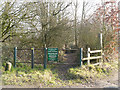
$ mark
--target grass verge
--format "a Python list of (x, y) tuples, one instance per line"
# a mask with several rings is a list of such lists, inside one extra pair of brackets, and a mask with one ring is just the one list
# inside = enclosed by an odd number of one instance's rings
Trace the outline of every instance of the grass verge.
[(70, 68), (66, 74), (67, 78), (66, 80), (63, 80), (59, 78), (59, 73), (56, 72), (58, 72), (55, 68), (54, 70), (52, 69), (56, 67), (54, 66), (56, 65), (47, 65), (47, 69), (43, 69), (43, 66), (41, 65), (37, 65), (33, 68), (35, 69), (31, 69), (31, 67), (27, 65), (19, 65), (19, 67), (15, 68), (12, 67), (11, 71), (5, 71), (5, 69), (6, 68), (2, 67), (3, 74), (2, 75), (3, 85), (11, 85), (22, 86), (24, 87), (26, 85), (35, 85), (37, 87), (55, 87), (72, 86), (73, 84), (75, 85), (79, 83), (83, 83), (82, 84), (90, 82), (95, 80), (95, 79), (108, 77), (111, 74), (112, 70), (117, 70), (118, 68), (117, 63), (104, 63), (103, 65), (93, 66), (95, 65), (81, 66), (83, 67)]

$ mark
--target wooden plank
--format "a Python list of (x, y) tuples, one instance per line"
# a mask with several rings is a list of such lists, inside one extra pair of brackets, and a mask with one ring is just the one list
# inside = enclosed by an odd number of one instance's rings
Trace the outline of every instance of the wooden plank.
[(101, 64), (103, 61), (103, 51), (101, 51), (101, 57), (102, 57), (100, 61)]
[(102, 52), (102, 50), (93, 50), (95, 51), (90, 51), (90, 53), (95, 53)]
[(81, 60), (85, 60), (94, 59), (98, 59), (103, 57), (101, 56), (96, 56), (98, 57), (94, 57), (84, 58)]
[(89, 66), (90, 62), (90, 48), (88, 48), (88, 53), (87, 51), (88, 57), (88, 61), (87, 63)]
[(102, 56), (99, 56), (95, 57), (90, 57), (90, 59), (97, 59), (102, 58)]

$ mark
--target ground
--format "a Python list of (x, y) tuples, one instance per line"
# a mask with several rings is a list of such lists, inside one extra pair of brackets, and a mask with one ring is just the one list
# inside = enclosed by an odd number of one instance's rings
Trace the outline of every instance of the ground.
[[(86, 83), (75, 83), (72, 85), (59, 86), (61, 87), (59, 88), (109, 88), (107, 87), (117, 88), (118, 86), (118, 71), (119, 70), (116, 69), (112, 70), (111, 74), (108, 76), (101, 78), (95, 78), (95, 79), (90, 81)], [(64, 62), (57, 65), (56, 66), (56, 67), (52, 69), (52, 70), (56, 69), (60, 79), (64, 81), (69, 80), (72, 78), (68, 78), (67, 75), (69, 74), (67, 74), (69, 69), (72, 67), (74, 67), (78, 64), (75, 63), (76, 57), (77, 59), (77, 54), (73, 53), (68, 53), (70, 54), (65, 54), (64, 59), (65, 59)], [(24, 87), (22, 86), (8, 85), (4, 85), (1, 87), (6, 88), (42, 88), (42, 85), (39, 83), (35, 85), (25, 85)], [(116, 63), (117, 65), (117, 60)]]
[[(105, 88), (110, 87), (112, 87), (117, 88), (118, 86), (118, 70), (116, 69), (117, 70), (113, 70), (110, 75), (111, 76), (100, 79), (96, 79), (96, 80), (85, 84), (81, 84), (81, 83), (77, 85), (73, 86), (66, 86), (63, 88), (100, 88), (107, 87)], [(57, 69), (59, 69), (59, 72), (60, 70), (62, 74), (62, 72), (66, 73), (67, 69), (71, 67), (70, 65), (62, 65), (58, 67), (61, 67)], [(74, 61), (75, 57), (74, 58), (75, 54), (69, 54), (68, 56), (68, 60), (70, 60), (69, 64), (70, 63), (72, 62), (73, 64), (75, 60)], [(68, 62), (67, 60), (66, 62)], [(64, 73), (63, 75), (65, 75)], [(116, 63), (117, 65), (117, 62)]]

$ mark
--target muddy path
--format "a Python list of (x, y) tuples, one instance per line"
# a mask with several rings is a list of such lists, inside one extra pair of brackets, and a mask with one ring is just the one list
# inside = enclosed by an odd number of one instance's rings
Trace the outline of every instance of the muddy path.
[[(112, 71), (109, 76), (104, 77), (100, 79), (96, 78), (96, 79), (89, 82), (85, 84), (83, 84), (79, 83), (78, 85), (68, 86), (62, 87), (65, 88), (118, 88), (119, 87), (118, 84), (118, 70), (116, 69)], [(69, 68), (73, 68), (79, 65), (79, 62), (78, 65), (72, 64), (69, 63), (74, 63), (76, 62), (76, 59), (77, 57), (75, 53), (70, 53), (72, 54), (67, 54), (66, 57), (67, 58), (65, 62), (63, 63), (67, 63), (69, 64), (63, 65), (65, 64), (61, 65), (59, 65), (55, 68), (57, 69), (59, 74), (62, 78), (60, 79), (66, 80), (71, 79), (67, 77), (67, 73), (69, 72), (67, 72)]]
[(118, 79), (119, 81), (118, 75), (118, 71), (116, 70), (117, 71), (112, 71), (112, 74), (109, 76), (101, 79), (97, 79), (91, 82), (85, 83), (86, 84), (77, 83), (77, 85), (67, 86), (61, 88), (116, 88), (120, 87), (119, 85), (118, 87)]
[(79, 63), (77, 61), (77, 53), (67, 53), (69, 54), (64, 54), (64, 55), (63, 59), (64, 58), (63, 62), (56, 65), (55, 68), (56, 69), (58, 74), (60, 77), (59, 78), (63, 80), (67, 80), (68, 79), (67, 74), (68, 74), (68, 70), (71, 68), (73, 68), (79, 65)]
[(90, 88), (118, 88), (118, 71), (116, 70), (117, 71), (112, 71), (111, 75), (107, 77), (101, 79), (97, 79), (91, 83), (87, 84), (86, 86)]

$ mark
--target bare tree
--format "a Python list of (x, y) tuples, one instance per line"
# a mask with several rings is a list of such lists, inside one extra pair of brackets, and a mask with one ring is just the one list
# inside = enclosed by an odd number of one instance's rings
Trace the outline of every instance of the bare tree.
[[(65, 4), (62, 2), (54, 3), (44, 2), (46, 3), (40, 2), (38, 2), (34, 3), (28, 3), (27, 5), (27, 9), (32, 12), (31, 13), (30, 15), (35, 16), (32, 19), (27, 21), (28, 25), (32, 28), (34, 28), (34, 33), (35, 31), (38, 37), (39, 35), (40, 42), (43, 43), (43, 47), (50, 47), (48, 46), (53, 45), (52, 43), (56, 41), (57, 42), (58, 37), (60, 38), (63, 34), (65, 29), (70, 27), (69, 26), (68, 22), (69, 23), (68, 19), (69, 20), (66, 15), (69, 13), (66, 13), (66, 9), (70, 6), (71, 3)], [(29, 14), (27, 14), (28, 16), (29, 18)], [(64, 39), (63, 41), (66, 39), (62, 38)], [(32, 10), (31, 8), (32, 6)]]
[(13, 33), (15, 33), (15, 29), (14, 28), (18, 26), (18, 22), (19, 24), (24, 18), (26, 14), (27, 13), (21, 11), (24, 11), (24, 5), (22, 6), (23, 5), (19, 5), (19, 7), (15, 6), (15, 2), (11, 3), (13, 2), (6, 2), (3, 6), (1, 12), (1, 18), (0, 19), (2, 27), (1, 29), (3, 30), (1, 30), (2, 34), (1, 39), (2, 37), (2, 42), (3, 42), (7, 39), (13, 36)]

